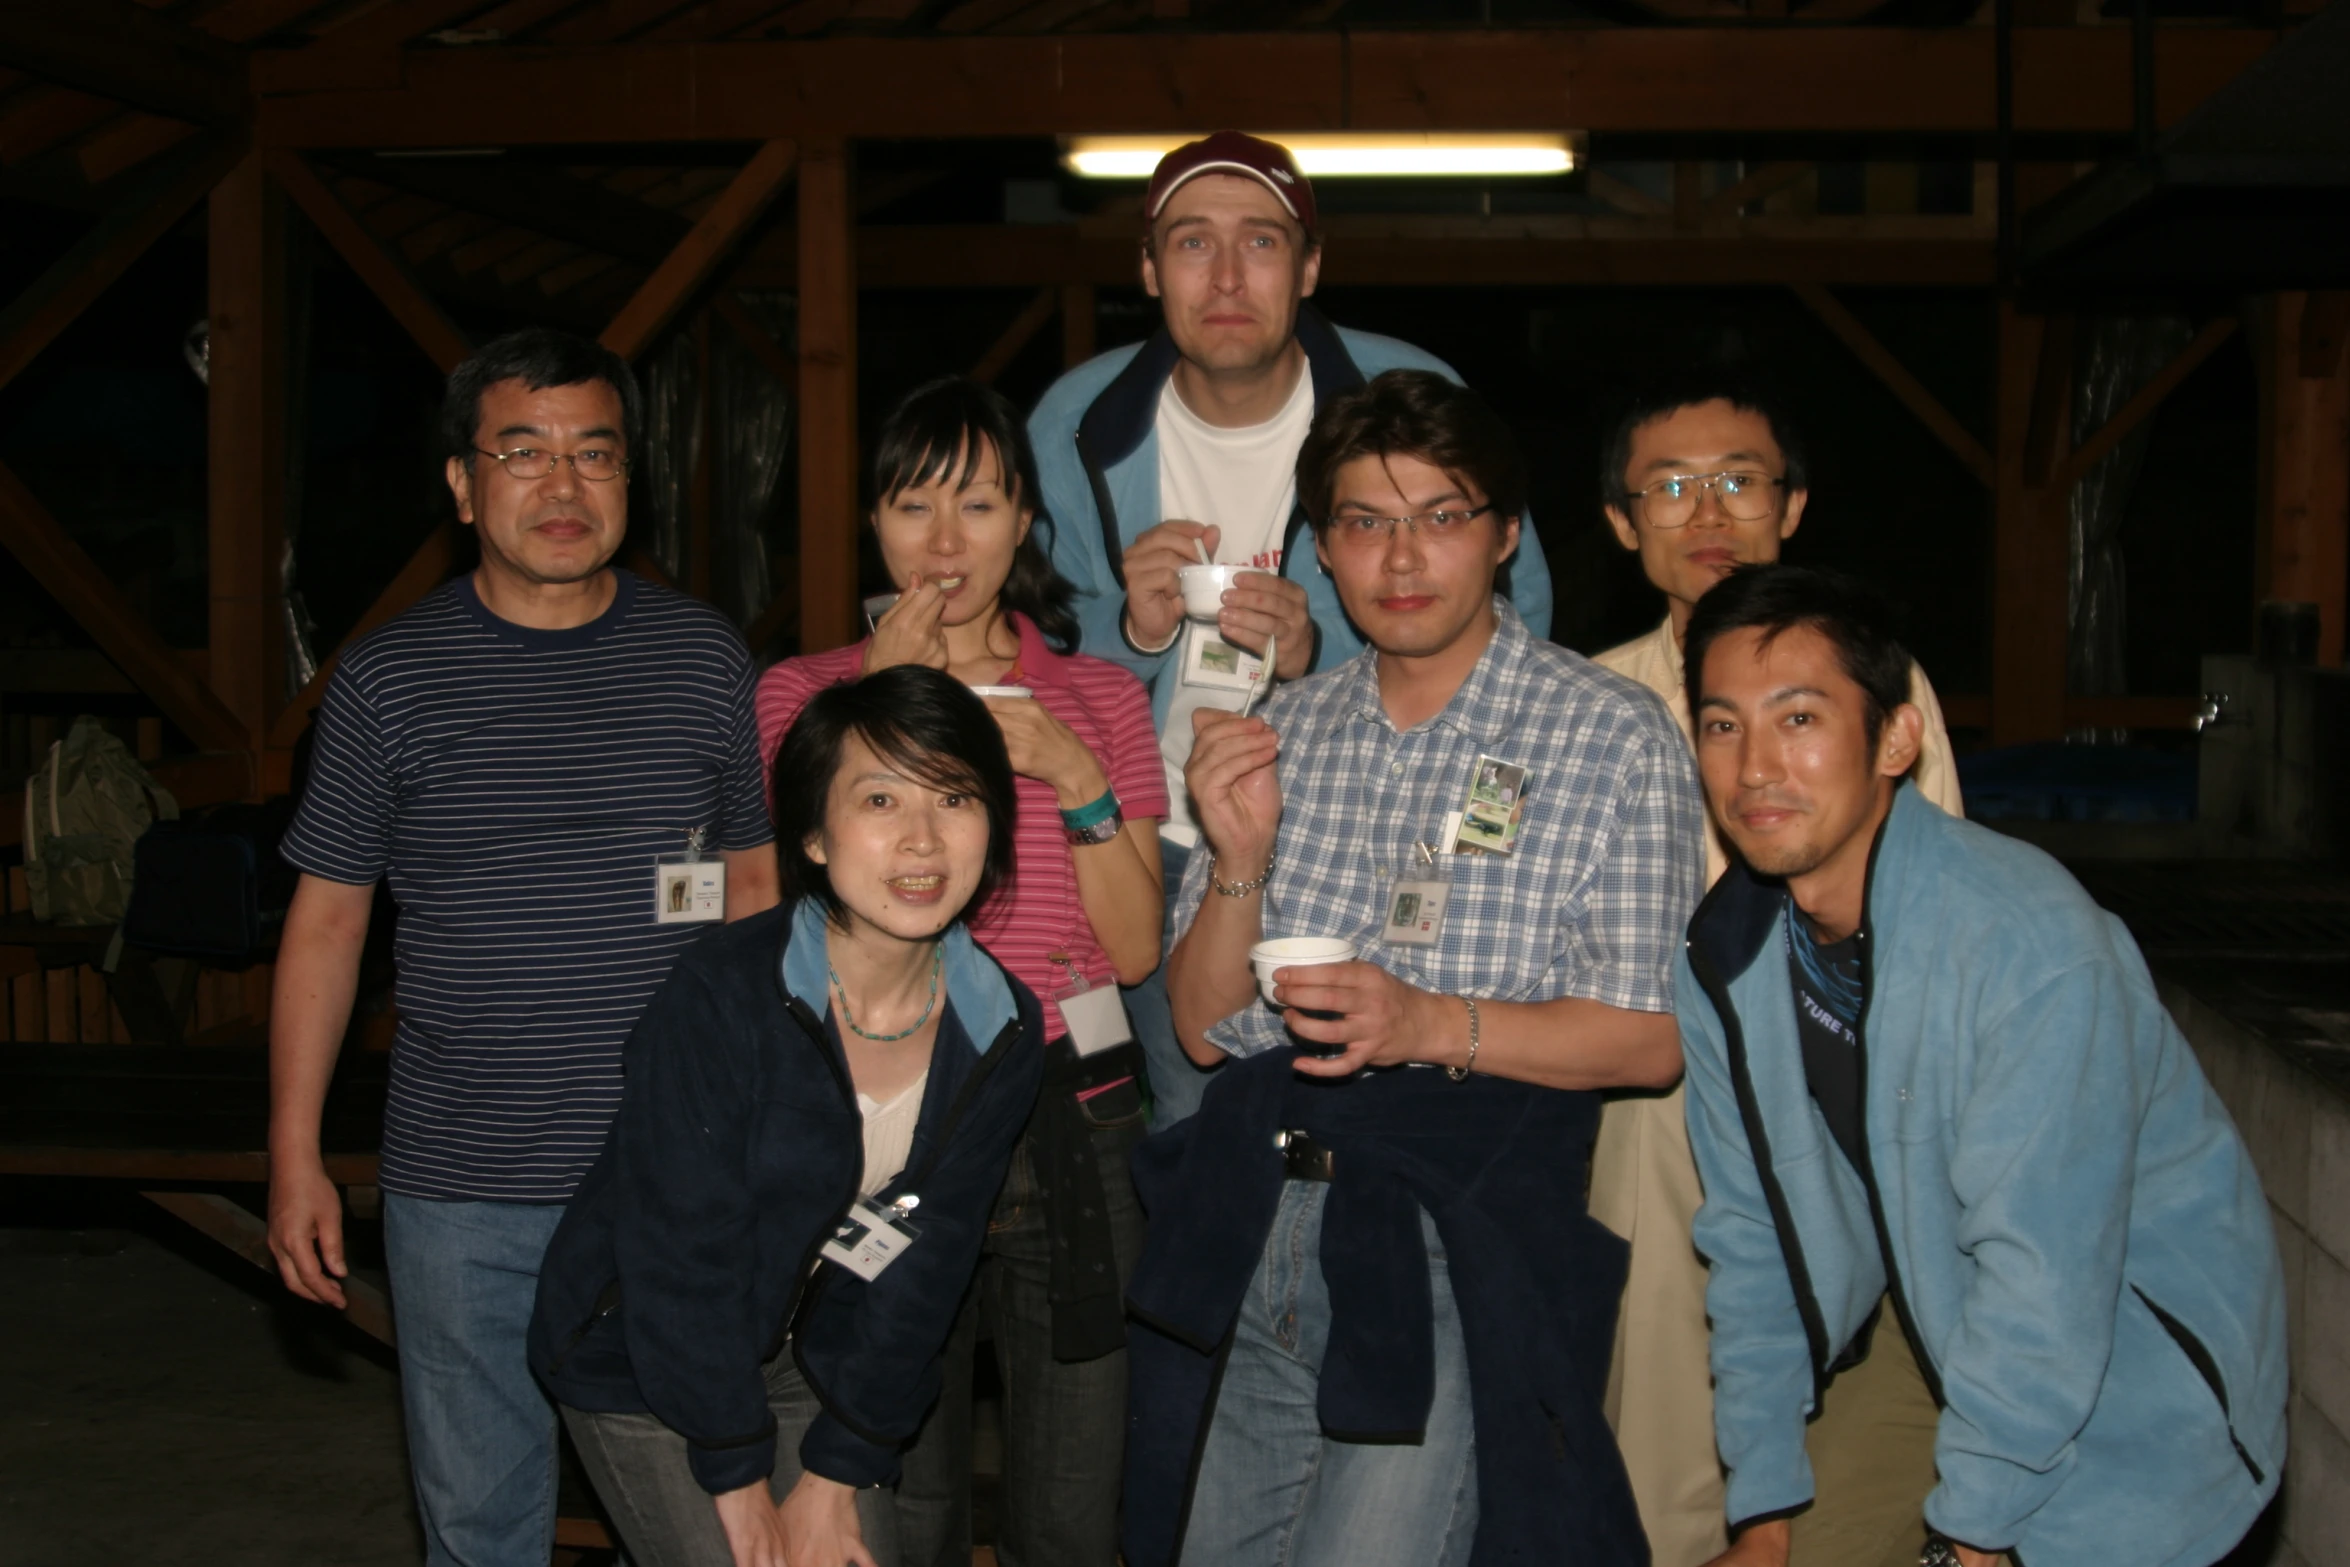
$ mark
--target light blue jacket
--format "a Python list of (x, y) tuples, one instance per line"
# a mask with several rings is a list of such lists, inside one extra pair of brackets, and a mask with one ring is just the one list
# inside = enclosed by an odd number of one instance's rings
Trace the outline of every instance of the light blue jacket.
[[(1131, 670), (1153, 691), (1154, 721), (1163, 727), (1174, 697), (1173, 652), (1139, 653), (1123, 635), (1123, 553), (1136, 537), (1161, 521), (1156, 420), (1159, 397), (1179, 358), (1164, 329), (1142, 344), (1109, 351), (1068, 372), (1048, 390), (1029, 420), (1054, 567), (1076, 587), (1083, 651)], [(1332, 326), (1308, 305), (1300, 308), (1296, 334), (1307, 355), (1316, 406), (1390, 368), (1422, 369), (1460, 380), (1445, 363), (1401, 341)], [(1364, 648), (1316, 556), (1301, 512), (1292, 516), (1281, 575), (1304, 584), (1320, 639), (1313, 670), (1334, 668)], [(1522, 519), (1518, 551), (1497, 582), (1537, 639), (1549, 634), (1552, 600), (1548, 570), (1530, 516)]]
[(1928, 1522), (1956, 1540), (1985, 1549), (2013, 1549), (2028, 1567), (2204, 1567), (2235, 1544), (2274, 1493), (2286, 1448), (2287, 1337), (2280, 1266), (2263, 1193), (2237, 1133), (2161, 1003), (2127, 931), (2040, 851), (1944, 814), (1903, 786), (1872, 854), (1861, 936), (1866, 995), (1860, 1042), (1868, 1169), (1857, 1171), (1836, 1146), (1807, 1088), (1786, 966), (1783, 887), (1733, 865), (1695, 915), (1678, 974), (1690, 1135), (1707, 1193), (1694, 1237), (1708, 1260), (1717, 1428), (1733, 1525), (1800, 1506), (1814, 1495), (1803, 1435), (1834, 1361), (1889, 1289), (1941, 1411)]

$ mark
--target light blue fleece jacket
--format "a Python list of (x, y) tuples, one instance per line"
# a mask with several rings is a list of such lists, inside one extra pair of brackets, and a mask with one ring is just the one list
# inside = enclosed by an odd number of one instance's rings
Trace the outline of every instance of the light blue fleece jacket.
[(1800, 1507), (1814, 1494), (1803, 1438), (1830, 1365), (1890, 1288), (1941, 1410), (1928, 1522), (1951, 1538), (2041, 1567), (2204, 1567), (2234, 1545), (2274, 1493), (2285, 1454), (2286, 1327), (2280, 1266), (2263, 1193), (2240, 1139), (2162, 1003), (2128, 933), (2044, 853), (1942, 813), (1904, 785), (1873, 851), (1861, 937), (1866, 988), (1861, 1049), (1868, 1170), (1856, 1170), (1837, 1148), (1807, 1087), (1787, 971), (1784, 888), (1734, 865), (1695, 915), (1677, 976), (1690, 1134), (1706, 1193), (1694, 1237), (1708, 1260), (1717, 1428), (1733, 1525)]
[[(1161, 519), (1156, 421), (1157, 401), (1177, 359), (1172, 343), (1163, 330), (1146, 342), (1109, 351), (1068, 372), (1047, 391), (1029, 420), (1053, 565), (1076, 589), (1083, 651), (1132, 671), (1152, 690), (1154, 722), (1163, 729), (1176, 691), (1173, 652), (1140, 653), (1126, 639), (1120, 626), (1126, 594), (1117, 566), (1126, 546)], [(1441, 360), (1401, 341), (1332, 326), (1308, 306), (1301, 310), (1296, 333), (1307, 354), (1316, 405), (1391, 368), (1430, 370), (1458, 382), (1459, 376)], [(1292, 516), (1281, 575), (1304, 584), (1320, 639), (1313, 670), (1334, 669), (1365, 646), (1345, 615), (1333, 584), (1315, 557), (1303, 516)], [(1498, 584), (1537, 639), (1549, 635), (1552, 599), (1548, 569), (1530, 516), (1522, 519), (1519, 547)], [(1114, 516), (1115, 553), (1102, 523), (1105, 497)]]

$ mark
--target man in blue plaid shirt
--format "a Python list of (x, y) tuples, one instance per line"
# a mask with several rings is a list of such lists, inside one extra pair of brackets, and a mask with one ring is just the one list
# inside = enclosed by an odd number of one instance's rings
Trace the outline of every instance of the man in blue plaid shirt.
[[(1137, 1163), (1154, 1230), (1130, 1298), (1151, 1339), (1136, 1368), (1136, 1458), (1128, 1473), (1131, 1562), (1462, 1564), (1474, 1547), (1513, 1559), (1646, 1562), (1645, 1543), (1599, 1406), (1624, 1248), (1582, 1211), (1598, 1089), (1668, 1086), (1681, 1072), (1670, 970), (1705, 869), (1698, 794), (1686, 749), (1663, 704), (1642, 687), (1530, 635), (1492, 581), (1517, 544), (1526, 477), (1508, 430), (1474, 394), (1431, 375), (1391, 371), (1321, 409), (1298, 466), (1321, 560), (1369, 651), (1280, 693), (1263, 719), (1202, 712), (1187, 776), (1209, 853), (1194, 855), (1179, 901), (1189, 924), (1168, 964), (1175, 1023), (1192, 1060), (1225, 1065), (1196, 1119), (1154, 1139)], [(1278, 1010), (1260, 1001), (1250, 950), (1268, 937), (1342, 937), (1360, 957), (1273, 973)]]

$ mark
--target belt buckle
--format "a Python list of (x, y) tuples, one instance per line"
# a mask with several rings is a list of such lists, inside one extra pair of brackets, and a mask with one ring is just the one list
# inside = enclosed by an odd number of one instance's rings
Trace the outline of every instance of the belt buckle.
[(1289, 1179), (1328, 1183), (1333, 1179), (1334, 1153), (1330, 1148), (1315, 1141), (1308, 1133), (1298, 1130), (1284, 1130), (1276, 1134), (1274, 1144), (1283, 1153), (1285, 1178)]

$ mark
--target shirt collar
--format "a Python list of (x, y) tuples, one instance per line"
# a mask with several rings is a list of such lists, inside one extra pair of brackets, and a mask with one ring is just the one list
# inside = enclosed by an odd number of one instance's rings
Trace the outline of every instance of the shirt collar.
[[(1532, 639), (1511, 603), (1500, 594), (1494, 594), (1495, 633), (1473, 669), (1444, 707), (1425, 724), (1449, 726), (1485, 747), (1499, 742), (1507, 732), (1514, 705), (1505, 697), (1516, 681)], [(1353, 710), (1362, 718), (1392, 728), (1381, 697), (1377, 675), (1377, 649), (1368, 648), (1354, 660)]]
[(1061, 687), (1068, 683), (1068, 656), (1053, 649), (1042, 633), (1029, 618), (1015, 611), (1006, 611), (1007, 617), (1017, 634), (1019, 646), (1017, 657), (1024, 683), (1031, 686), (1046, 685)]
[[(945, 950), (943, 969), (949, 1004), (975, 1050), (983, 1054), (1005, 1025), (1017, 1017), (1017, 1006), (1002, 970), (973, 941), (961, 920), (949, 926), (942, 939)], [(783, 978), (787, 991), (820, 1018), (827, 1016), (830, 1003), (826, 939), (828, 922), (822, 901), (812, 897), (802, 899), (792, 913), (790, 941), (783, 958)]]

